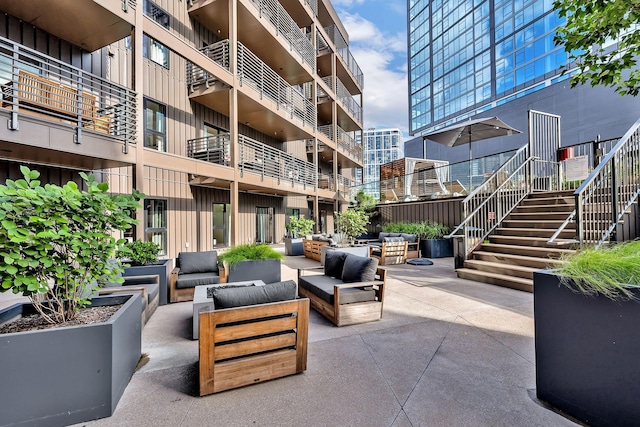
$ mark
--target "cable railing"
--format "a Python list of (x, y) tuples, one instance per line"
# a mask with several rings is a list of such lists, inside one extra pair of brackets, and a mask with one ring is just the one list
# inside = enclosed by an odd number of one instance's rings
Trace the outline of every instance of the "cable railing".
[(336, 94), (341, 103), (348, 112), (355, 118), (358, 123), (362, 123), (362, 108), (356, 101), (350, 92), (346, 88), (344, 84), (338, 79), (336, 79), (337, 85)]
[(0, 81), (7, 82), (0, 85), (3, 96), (2, 106), (11, 110), (10, 129), (18, 129), (20, 114), (35, 114), (45, 119), (69, 124), (75, 126), (76, 135), (74, 139), (76, 143), (82, 143), (82, 132), (88, 130), (122, 140), (126, 144), (135, 143), (137, 135), (137, 96), (135, 91), (31, 49), (7, 39), (0, 37)]
[(191, 158), (197, 159), (224, 166), (230, 166), (230, 133), (221, 133), (221, 134), (192, 139), (187, 141), (187, 156)]
[(354, 180), (346, 177), (338, 173), (337, 186), (339, 192), (340, 190), (343, 194), (348, 195), (349, 193), (349, 189), (357, 184), (358, 183)]
[(238, 139), (239, 147), (239, 157), (238, 168), (242, 176), (246, 173), (258, 174), (262, 177), (268, 177), (278, 179), (279, 182), (291, 182), (291, 184), (299, 184), (304, 186), (315, 187), (317, 183), (317, 173), (314, 164), (299, 159), (285, 152), (261, 143), (243, 135), (239, 135)]
[(302, 61), (307, 63), (314, 71), (316, 67), (316, 55), (314, 47), (302, 31), (280, 3), (276, 0), (249, 0), (253, 4), (259, 12), (259, 16), (269, 21), (278, 34), (285, 38), (289, 43), (290, 48), (294, 49), (300, 56)]
[(363, 158), (363, 151), (362, 144), (357, 143), (355, 139), (348, 133), (344, 131), (341, 127), (337, 126), (337, 141), (338, 147), (341, 151), (360, 162), (362, 162)]
[(242, 44), (238, 42), (238, 76), (241, 86), (246, 85), (259, 92), (261, 97), (267, 97), (277, 104), (279, 110), (283, 110), (289, 113), (291, 119), (296, 119), (303, 124), (315, 127), (316, 123), (316, 104), (305, 98), (302, 93), (293, 87)]
[[(230, 63), (229, 40), (227, 39), (211, 44), (199, 50), (210, 59), (228, 71), (230, 70)], [(205, 84), (207, 87), (211, 84), (217, 81), (217, 77), (207, 72), (199, 67), (188, 61), (187, 62), (187, 83), (192, 91), (196, 85)]]
[(575, 192), (576, 206), (575, 219), (576, 223), (577, 239), (581, 248), (587, 245), (594, 245), (598, 247), (609, 241), (616, 241), (616, 234), (619, 223), (631, 206), (637, 201), (640, 193), (640, 118), (627, 132), (603, 159), (589, 176)]

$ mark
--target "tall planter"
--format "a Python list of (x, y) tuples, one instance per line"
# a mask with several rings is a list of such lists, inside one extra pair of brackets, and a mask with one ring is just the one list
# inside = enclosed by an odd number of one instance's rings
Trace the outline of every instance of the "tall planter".
[(156, 263), (136, 266), (125, 267), (123, 275), (125, 277), (129, 276), (152, 275), (159, 275), (159, 305), (166, 305), (168, 302), (168, 288), (172, 266), (172, 260), (170, 259), (156, 261)]
[[(133, 373), (141, 354), (141, 338), (140, 293), (128, 295), (94, 297), (92, 301), (92, 306), (124, 304), (107, 322), (78, 326), (60, 327), (51, 329), (5, 334), (0, 334), (0, 352), (2, 363), (0, 370), (0, 397), (0, 420), (2, 424), (28, 426), (63, 426), (111, 416)], [(0, 310), (0, 324), (16, 317), (36, 313), (31, 304), (23, 303)]]
[(299, 256), (304, 255), (302, 240), (302, 238), (292, 238), (284, 237), (285, 249), (285, 255), (290, 256)]
[(227, 283), (255, 280), (261, 280), (265, 283), (272, 283), (281, 281), (281, 263), (280, 259), (268, 259), (264, 260), (248, 260), (240, 261), (232, 266), (225, 266), (228, 272), (227, 275)]
[(453, 247), (451, 239), (428, 239), (420, 238), (420, 244), (421, 256), (427, 258), (434, 258), (453, 257)]
[[(587, 296), (576, 293), (560, 283), (560, 277), (548, 271), (534, 272), (534, 296), (536, 375), (537, 395), (539, 399), (592, 426), (637, 426), (640, 419), (640, 370), (637, 365), (640, 352), (640, 302), (632, 300), (626, 301), (614, 301), (602, 296)], [(634, 294), (640, 301), (640, 290), (634, 289)]]

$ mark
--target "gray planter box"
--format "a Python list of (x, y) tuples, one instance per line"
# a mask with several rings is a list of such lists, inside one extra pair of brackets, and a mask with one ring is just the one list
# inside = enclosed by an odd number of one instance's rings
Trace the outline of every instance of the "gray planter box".
[(451, 239), (421, 239), (420, 244), (421, 256), (425, 258), (434, 258), (453, 257), (453, 247)]
[(285, 255), (290, 256), (300, 256), (304, 255), (302, 240), (302, 238), (284, 238), (285, 248)]
[[(534, 304), (536, 375), (537, 396), (541, 400), (575, 418), (592, 426), (637, 426), (640, 419), (640, 372), (638, 359), (640, 354), (640, 301), (612, 301), (603, 296), (589, 297), (574, 292), (561, 284), (559, 276), (547, 271), (534, 272)], [(640, 290), (635, 290), (635, 296), (640, 299)]]
[(159, 275), (159, 305), (166, 305), (168, 302), (168, 288), (172, 266), (172, 261), (170, 258), (165, 260), (159, 260), (157, 263), (149, 265), (125, 267), (123, 275), (125, 277), (129, 276), (150, 275)]
[[(141, 354), (141, 338), (140, 294), (94, 297), (91, 305), (109, 305), (125, 303), (107, 322), (89, 325), (64, 327), (26, 332), (6, 334), (0, 334), (0, 355), (2, 362), (0, 370), (0, 397), (0, 418), (2, 425), (39, 426), (53, 427), (74, 424), (111, 416), (132, 376)], [(18, 316), (36, 313), (30, 303), (17, 304), (0, 311), (0, 324)]]
[(261, 280), (267, 284), (281, 281), (281, 259), (269, 259), (267, 260), (251, 260), (241, 261), (229, 268), (227, 282), (241, 282), (255, 280)]

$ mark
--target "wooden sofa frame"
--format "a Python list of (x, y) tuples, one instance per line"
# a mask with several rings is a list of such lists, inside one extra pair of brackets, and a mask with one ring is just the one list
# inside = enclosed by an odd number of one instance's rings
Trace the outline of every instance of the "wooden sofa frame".
[(199, 392), (201, 396), (294, 374), (305, 371), (307, 362), (309, 299), (304, 298), (294, 300), (217, 310), (200, 313), (199, 322)]
[(308, 239), (304, 239), (302, 240), (304, 256), (311, 259), (315, 260), (319, 262), (321, 261), (321, 246), (329, 244), (329, 242), (324, 241), (320, 241)]
[[(180, 270), (180, 267), (174, 267), (170, 274), (169, 289), (169, 302), (173, 303), (178, 302), (193, 301), (195, 289), (195, 287), (183, 288), (177, 288), (177, 281)], [(227, 283), (227, 275), (224, 268), (219, 268), (219, 283)]]
[(135, 280), (137, 282), (143, 281), (147, 284), (156, 284), (160, 287), (160, 276), (156, 274), (154, 275), (140, 275), (124, 277), (126, 283), (119, 287), (111, 287), (99, 288), (97, 291), (97, 295), (109, 295), (123, 293), (127, 293), (140, 292), (144, 301), (148, 301), (146, 307), (141, 316), (142, 325), (144, 326), (155, 311), (159, 305), (159, 295), (150, 302), (148, 300), (148, 290), (146, 287), (134, 285), (126, 285), (127, 280), (131, 281)]
[[(311, 307), (338, 327), (378, 320), (382, 317), (384, 294), (384, 288), (386, 280), (386, 270), (382, 268), (377, 268), (376, 275), (380, 280), (369, 282), (346, 283), (334, 286), (334, 305), (330, 304), (323, 299), (302, 287), (298, 285), (298, 293), (300, 297), (307, 298), (311, 301)], [(343, 304), (340, 303), (340, 293), (341, 289), (368, 287), (369, 285), (375, 289), (376, 300), (372, 301)], [(313, 271), (324, 271), (324, 267), (314, 267), (298, 269), (298, 282), (303, 273)]]
[(369, 246), (370, 257), (379, 259), (379, 265), (401, 264), (406, 263), (408, 252), (408, 241), (403, 241), (401, 242), (383, 242), (380, 248), (381, 250), (380, 254), (374, 252), (374, 246)]

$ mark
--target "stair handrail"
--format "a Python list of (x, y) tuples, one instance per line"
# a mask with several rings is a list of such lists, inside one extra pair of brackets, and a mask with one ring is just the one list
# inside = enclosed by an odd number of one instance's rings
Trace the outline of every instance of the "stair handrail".
[(616, 228), (625, 213), (640, 196), (640, 139), (640, 117), (629, 129), (620, 140), (601, 161), (574, 193), (576, 210), (576, 231), (577, 239), (581, 248), (588, 244), (593, 244), (598, 247), (608, 240), (617, 241)]
[[(464, 219), (446, 238), (464, 238), (464, 258), (467, 259), (469, 255), (518, 205), (531, 191), (532, 186), (531, 179), (531, 163), (539, 158), (528, 156), (528, 144), (518, 150), (512, 157), (500, 167), (482, 184), (471, 193), (462, 202)], [(456, 234), (462, 229), (463, 235)], [(491, 192), (488, 197), (484, 194)], [(473, 211), (468, 212), (473, 206)], [(492, 223), (490, 227), (485, 226)]]

